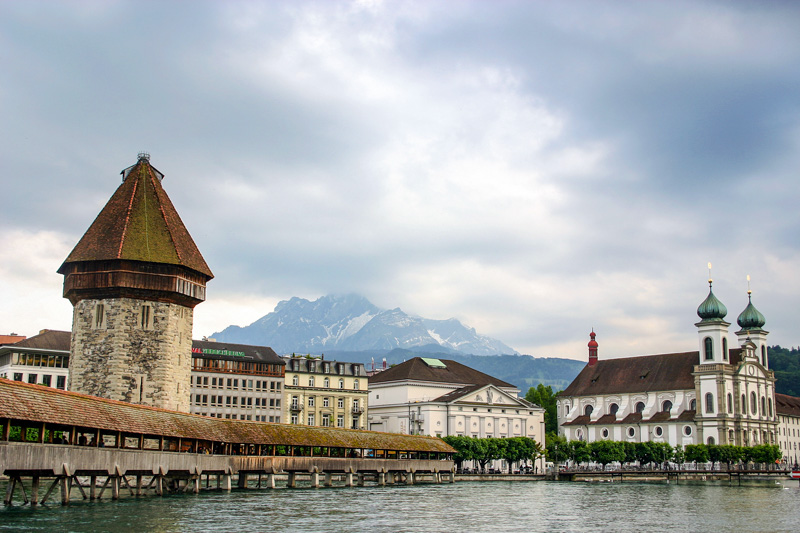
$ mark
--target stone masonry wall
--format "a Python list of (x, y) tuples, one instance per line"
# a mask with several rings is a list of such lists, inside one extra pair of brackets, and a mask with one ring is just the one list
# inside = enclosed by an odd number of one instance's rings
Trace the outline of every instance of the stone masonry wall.
[[(127, 298), (101, 300), (93, 299), (80, 300), (74, 307), (69, 369), (68, 390), (121, 401), (186, 412), (190, 411), (191, 346), (193, 318), (193, 309), (175, 304), (146, 301)], [(150, 327), (142, 327), (142, 306), (150, 306)], [(103, 316), (98, 320), (98, 303), (103, 305)]]

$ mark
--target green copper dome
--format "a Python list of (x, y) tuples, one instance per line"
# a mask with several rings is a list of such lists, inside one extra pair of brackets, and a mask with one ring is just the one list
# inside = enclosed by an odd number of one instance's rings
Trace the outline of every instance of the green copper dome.
[(709, 293), (707, 297), (700, 305), (697, 310), (697, 313), (700, 318), (704, 320), (723, 319), (727, 314), (727, 309), (715, 296), (711, 288), (711, 282), (709, 282)]
[(757, 330), (762, 328), (766, 324), (765, 317), (753, 305), (751, 301), (750, 294), (748, 294), (748, 305), (740, 315), (737, 320), (738, 325), (744, 330)]

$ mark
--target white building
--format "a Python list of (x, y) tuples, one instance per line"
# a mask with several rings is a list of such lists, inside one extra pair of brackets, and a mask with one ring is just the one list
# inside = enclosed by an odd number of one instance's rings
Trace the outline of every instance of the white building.
[[(454, 361), (416, 357), (370, 377), (369, 388), (369, 430), (440, 436), (459, 435), (482, 438), (489, 437), (530, 437), (545, 447), (544, 409), (518, 397), (520, 391), (515, 386)], [(537, 466), (543, 468), (543, 458)]]
[(49, 330), (45, 329), (35, 336), (10, 344), (0, 345), (0, 377), (28, 383), (39, 384), (64, 390), (67, 384), (71, 332), (65, 331)]
[(764, 443), (783, 445), (780, 406), (776, 404), (774, 372), (770, 371), (764, 317), (749, 301), (737, 321), (741, 329), (736, 334), (739, 348), (729, 348), (729, 323), (724, 320), (727, 310), (711, 290), (696, 312), (701, 319), (697, 324), (699, 351), (602, 360), (597, 357), (598, 346), (593, 331), (589, 345), (589, 363), (559, 397), (557, 404), (560, 434), (571, 440), (660, 441), (674, 446), (700, 443), (715, 444), (732, 444), (748, 446)]

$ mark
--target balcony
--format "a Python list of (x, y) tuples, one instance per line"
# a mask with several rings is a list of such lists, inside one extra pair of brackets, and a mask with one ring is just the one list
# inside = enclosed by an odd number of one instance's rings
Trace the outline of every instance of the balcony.
[(364, 408), (360, 406), (353, 406), (351, 409), (351, 413), (356, 416), (360, 415), (364, 413)]
[(291, 402), (289, 408), (291, 412), (299, 412), (303, 410), (304, 406), (302, 402)]

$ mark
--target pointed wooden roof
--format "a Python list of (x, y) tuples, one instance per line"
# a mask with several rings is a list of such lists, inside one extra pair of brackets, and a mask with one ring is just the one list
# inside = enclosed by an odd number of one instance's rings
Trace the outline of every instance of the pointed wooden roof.
[(176, 265), (186, 267), (204, 275), (211, 279), (213, 275), (161, 184), (162, 174), (150, 165), (149, 158), (142, 155), (135, 165), (123, 171), (123, 181), (60, 268), (61, 274), (65, 264), (78, 262), (112, 260), (128, 260)]

